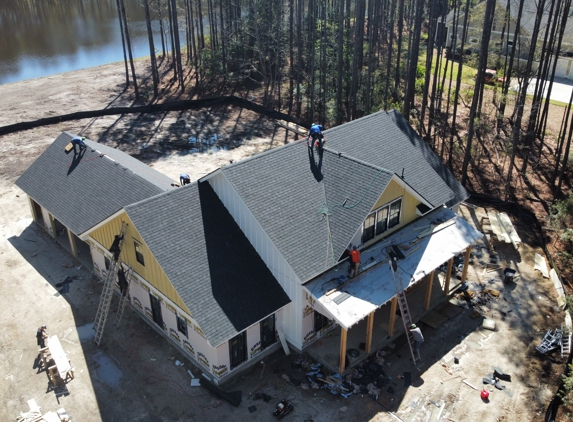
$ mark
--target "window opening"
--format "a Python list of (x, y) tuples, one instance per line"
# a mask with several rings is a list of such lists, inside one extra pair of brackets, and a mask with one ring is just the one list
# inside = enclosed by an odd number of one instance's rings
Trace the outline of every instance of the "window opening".
[(276, 316), (272, 315), (260, 322), (261, 340), (261, 349), (264, 349), (269, 346), (276, 342), (275, 327), (275, 317)]
[(362, 243), (366, 242), (394, 227), (400, 223), (401, 209), (401, 205), (402, 199), (400, 198), (376, 210), (368, 215), (363, 225)]
[(143, 251), (142, 245), (137, 242), (134, 241), (134, 244), (136, 259), (141, 265), (145, 266)]
[(187, 321), (178, 315), (177, 316), (177, 327), (178, 331), (185, 335), (185, 337), (189, 338), (188, 337), (188, 326)]

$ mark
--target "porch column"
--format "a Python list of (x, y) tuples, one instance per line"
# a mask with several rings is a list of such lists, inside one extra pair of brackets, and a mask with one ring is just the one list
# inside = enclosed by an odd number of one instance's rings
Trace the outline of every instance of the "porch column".
[(444, 292), (444, 296), (446, 296), (449, 294), (451, 275), (453, 266), (454, 258), (452, 257), (448, 262), (447, 272), (445, 281)]
[(51, 230), (52, 237), (55, 239), (57, 239), (57, 234), (56, 229), (55, 220), (52, 214), (49, 214), (49, 219)]
[(390, 337), (392, 337), (394, 333), (396, 317), (396, 312), (397, 308), (398, 298), (397, 296), (394, 296), (391, 302), (390, 309), (390, 315), (388, 329), (388, 333)]
[(346, 359), (347, 337), (347, 330), (341, 326), (340, 354), (339, 368), (339, 372), (341, 375), (344, 371), (346, 363)]
[(466, 250), (464, 265), (463, 272), (461, 278), (461, 283), (463, 284), (465, 282), (467, 274), (468, 267), (469, 265), (469, 261), (471, 250), (471, 246), (468, 246), (468, 248)]
[(429, 274), (428, 278), (428, 282), (426, 290), (426, 295), (425, 299), (424, 310), (428, 310), (430, 306), (431, 300), (431, 296), (433, 284), (434, 276), (435, 271), (433, 271)]
[(70, 230), (68, 227), (67, 231), (68, 237), (72, 251), (73, 256), (77, 258), (78, 257), (78, 253), (77, 249), (74, 235)]
[(366, 345), (365, 347), (365, 351), (368, 355), (371, 351), (372, 339), (373, 333), (374, 311), (368, 315), (367, 324), (366, 340), (365, 343)]

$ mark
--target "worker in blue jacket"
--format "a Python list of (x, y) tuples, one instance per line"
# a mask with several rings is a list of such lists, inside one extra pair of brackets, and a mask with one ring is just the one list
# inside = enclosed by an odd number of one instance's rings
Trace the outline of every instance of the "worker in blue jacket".
[(321, 150), (323, 146), (323, 133), (322, 135), (323, 126), (319, 124), (313, 123), (309, 131), (309, 135), (308, 140), (312, 140), (312, 143), (309, 144), (309, 147), (316, 146), (318, 150)]
[(76, 146), (78, 146), (81, 153), (81, 150), (87, 148), (87, 146), (84, 141), (87, 138), (83, 137), (77, 136), (75, 137), (73, 137), (71, 141), (73, 146), (74, 152), (74, 154), (77, 154)]

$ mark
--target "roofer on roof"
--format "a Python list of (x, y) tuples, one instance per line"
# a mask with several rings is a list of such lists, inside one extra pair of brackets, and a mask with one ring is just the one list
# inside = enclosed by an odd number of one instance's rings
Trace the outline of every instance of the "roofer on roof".
[(182, 186), (188, 184), (190, 184), (191, 180), (190, 181), (190, 176), (186, 173), (181, 173), (180, 176), (180, 183)]
[(80, 152), (82, 151), (80, 150), (87, 148), (87, 145), (84, 143), (85, 137), (75, 136), (77, 137), (73, 137), (71, 141), (73, 146), (74, 152), (74, 154), (77, 154), (76, 145), (79, 146)]
[(323, 143), (323, 133), (322, 135), (323, 126), (315, 123), (313, 123), (309, 131), (309, 137), (306, 139), (308, 140), (312, 139), (312, 143), (308, 145), (310, 146), (309, 147), (315, 146), (320, 150), (322, 149)]
[(357, 248), (356, 246), (353, 246), (351, 251), (350, 252), (350, 259), (351, 263), (350, 278), (352, 278), (358, 275), (359, 270), (360, 266), (360, 252)]

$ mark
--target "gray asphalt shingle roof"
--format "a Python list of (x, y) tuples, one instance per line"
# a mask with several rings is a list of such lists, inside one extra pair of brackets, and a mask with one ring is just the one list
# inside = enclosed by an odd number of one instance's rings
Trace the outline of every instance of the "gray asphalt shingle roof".
[(402, 116), (397, 110), (387, 111), (381, 111), (325, 131), (328, 148), (332, 148), (375, 166), (387, 169), (401, 176), (403, 171), (403, 179), (419, 194), (435, 207), (444, 204), (450, 207), (463, 201), (469, 197), (468, 193), (453, 175)]
[(126, 207), (125, 210), (145, 242), (199, 325), (212, 346), (215, 347), (288, 304), (290, 300), (284, 291), (217, 196), (208, 182), (195, 183)]
[(305, 142), (298, 142), (274, 149), (233, 165), (224, 167), (222, 171), (237, 191), (264, 230), (299, 277), (303, 282), (331, 267), (337, 262), (352, 238), (391, 179), (392, 173), (330, 150), (324, 150), (321, 163), (319, 155), (311, 156)]
[(129, 204), (145, 199), (171, 189), (170, 179), (135, 159), (124, 153), (91, 141), (85, 140), (88, 148), (76, 156), (72, 153), (65, 155), (64, 148), (74, 136), (64, 131), (15, 182), (22, 190), (51, 213), (59, 221), (77, 235), (85, 232)]
[(396, 112), (380, 112), (326, 131), (327, 144), (321, 162), (319, 157), (309, 157), (306, 142), (293, 143), (255, 156), (247, 160), (222, 168), (222, 171), (303, 283), (333, 266), (338, 260), (395, 173), (401, 175), (404, 168), (404, 181), (434, 207), (444, 204), (451, 206), (464, 200), (469, 195), (403, 118)]

